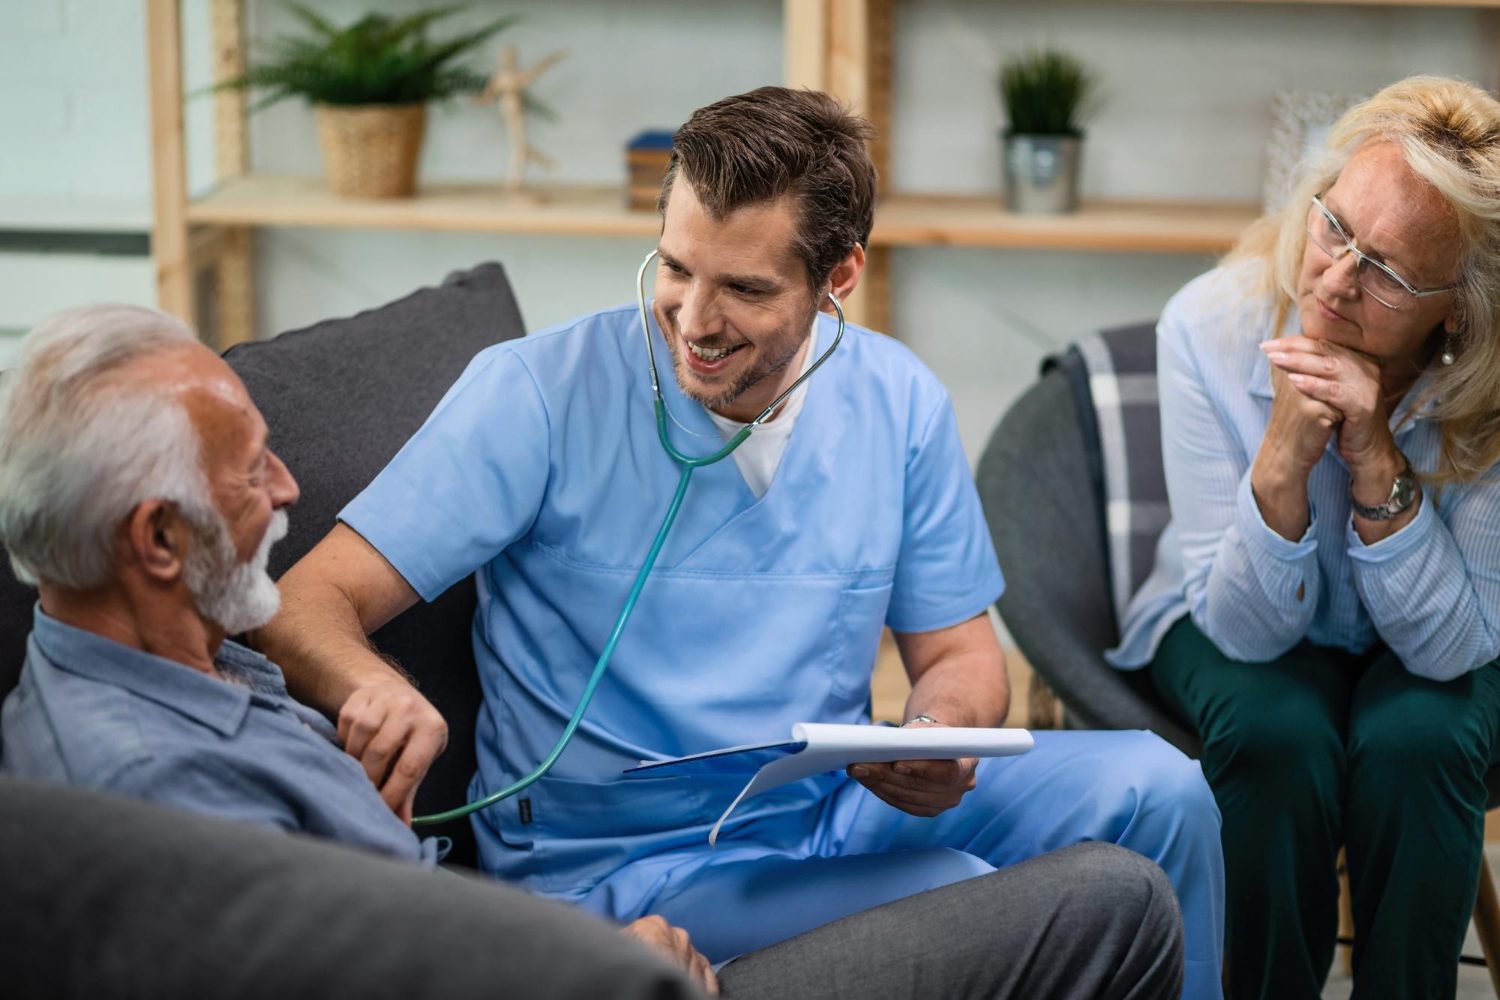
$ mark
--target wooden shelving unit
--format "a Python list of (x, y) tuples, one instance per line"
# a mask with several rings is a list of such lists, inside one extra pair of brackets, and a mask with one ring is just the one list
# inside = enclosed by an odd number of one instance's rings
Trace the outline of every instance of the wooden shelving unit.
[[(655, 214), (627, 211), (620, 187), (555, 186), (519, 197), (506, 195), (498, 185), (428, 185), (412, 200), (362, 201), (333, 198), (320, 179), (248, 174), (244, 95), (229, 93), (216, 97), (215, 143), (219, 185), (203, 198), (189, 199), (185, 183), (180, 0), (147, 0), (155, 184), (153, 243), (161, 307), (202, 324), (212, 317), (212, 336), (221, 346), (254, 336), (252, 234), (258, 228), (303, 226), (498, 232), (604, 237), (648, 237), (659, 230)], [(884, 329), (888, 321), (890, 249), (907, 246), (950, 246), (1134, 253), (1218, 253), (1227, 249), (1259, 212), (1254, 204), (1201, 204), (1169, 201), (1086, 204), (1077, 215), (1029, 218), (1005, 213), (996, 197), (962, 197), (892, 192), (878, 209), (866, 277), (847, 307), (851, 319)], [(894, 46), (892, 0), (783, 0), (785, 82), (835, 93), (874, 122), (880, 135), (871, 151), (884, 174), (891, 128), (891, 69)], [(211, 0), (216, 79), (239, 72), (244, 60), (243, 0)], [(1175, 0), (1184, 3), (1500, 8), (1500, 0)], [(200, 310), (196, 299), (202, 287), (213, 287), (213, 310)]]

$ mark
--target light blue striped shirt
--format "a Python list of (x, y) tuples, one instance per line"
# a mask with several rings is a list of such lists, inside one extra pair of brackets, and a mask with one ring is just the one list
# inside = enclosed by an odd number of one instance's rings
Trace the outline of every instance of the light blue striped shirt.
[[(1418, 513), (1404, 528), (1369, 546), (1353, 531), (1348, 472), (1333, 440), (1309, 477), (1310, 524), (1303, 538), (1290, 542), (1265, 525), (1250, 490), (1250, 469), (1269, 419), (1273, 396), (1270, 365), (1257, 346), (1274, 332), (1272, 297), (1247, 293), (1262, 265), (1249, 261), (1215, 269), (1189, 283), (1170, 300), (1158, 325), (1158, 367), (1164, 467), (1172, 518), (1158, 544), (1154, 570), (1126, 608), (1120, 645), (1105, 656), (1115, 666), (1134, 670), (1149, 663), (1166, 631), (1185, 614), (1229, 658), (1253, 662), (1273, 660), (1302, 640), (1359, 653), (1383, 641), (1412, 673), (1435, 679), (1452, 679), (1500, 656), (1500, 468), (1492, 468), (1479, 482), (1424, 489)], [(1411, 411), (1431, 380), (1425, 373), (1390, 417), (1396, 443), (1419, 475), (1437, 468), (1441, 426), (1430, 417), (1431, 401)], [(1294, 308), (1283, 332), (1301, 331)]]

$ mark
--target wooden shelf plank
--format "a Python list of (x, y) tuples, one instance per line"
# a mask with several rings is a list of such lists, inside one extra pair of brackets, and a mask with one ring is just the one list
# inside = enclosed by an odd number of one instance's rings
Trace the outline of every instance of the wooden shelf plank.
[[(661, 226), (655, 213), (626, 210), (621, 188), (605, 186), (549, 187), (511, 196), (496, 185), (429, 185), (411, 199), (365, 200), (338, 198), (317, 178), (250, 175), (231, 179), (188, 207), (188, 221), (220, 225), (361, 228), (548, 234), (582, 236), (655, 237)], [(1006, 213), (996, 196), (897, 195), (885, 199), (877, 209), (873, 246), (953, 246), (1175, 253), (1217, 253), (1228, 249), (1260, 210), (1253, 204), (1142, 202), (1087, 202), (1079, 213), (1063, 216), (1025, 216)]]
[(948, 245), (952, 246), (1171, 253), (1220, 253), (1230, 248), (1244, 229), (1260, 215), (1259, 206), (1247, 203), (1085, 202), (1078, 213), (1059, 216), (1012, 215), (1003, 208), (999, 196), (894, 195), (886, 198), (877, 210), (871, 244), (891, 246)]
[(661, 229), (656, 213), (627, 210), (622, 186), (551, 186), (509, 195), (497, 184), (425, 184), (414, 198), (382, 200), (351, 199), (334, 196), (322, 179), (273, 175), (249, 175), (228, 180), (188, 206), (187, 216), (190, 223), (258, 226), (362, 228), (579, 235), (588, 236), (655, 237)]

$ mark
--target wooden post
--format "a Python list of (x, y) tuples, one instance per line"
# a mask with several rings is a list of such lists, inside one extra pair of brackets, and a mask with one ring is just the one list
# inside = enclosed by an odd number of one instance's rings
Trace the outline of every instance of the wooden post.
[(1480, 882), (1474, 915), (1475, 929), (1480, 942), (1494, 991), (1500, 996), (1500, 902), (1487, 858), (1482, 853)]
[[(242, 175), (249, 167), (246, 127), (248, 94), (243, 90), (226, 90), (214, 94), (214, 111), (216, 176), (222, 179)], [(243, 75), (245, 68), (243, 10), (240, 0), (213, 0), (211, 19), (212, 42), (214, 52), (213, 79), (215, 83)]]
[[(256, 323), (253, 266), (253, 229), (243, 226), (226, 228), (213, 261), (194, 262), (214, 268), (215, 344), (221, 349), (256, 337)], [(247, 94), (242, 89), (215, 94), (215, 131), (216, 177), (221, 181), (242, 175), (250, 169), (247, 130)], [(213, 0), (212, 24), (215, 82), (241, 75), (245, 68), (244, 16), (242, 0)]]
[[(871, 147), (872, 158), (883, 179), (888, 175), (891, 104), (892, 0), (829, 0), (827, 26), (826, 89), (871, 121), (877, 132)], [(888, 249), (867, 247), (867, 269), (861, 284), (844, 308), (850, 321), (881, 330), (888, 330), (890, 318)]]
[(790, 87), (826, 90), (828, 86), (827, 77), (827, 54), (829, 19), (828, 0), (785, 0), (783, 13), (785, 84)]
[(159, 306), (187, 322), (195, 322), (192, 274), (188, 257), (187, 188), (184, 130), (180, 8), (177, 0), (148, 0), (146, 10), (149, 92), (153, 169), (153, 215), (152, 246)]
[[(1341, 847), (1337, 857), (1336, 866), (1339, 888), (1339, 916), (1337, 938), (1341, 940), (1350, 941), (1354, 939), (1354, 924), (1352, 908), (1352, 895), (1348, 873), (1346, 851)], [(1339, 944), (1338, 949), (1342, 956), (1342, 966), (1345, 974), (1352, 977), (1354, 968), (1353, 963), (1354, 945)]]

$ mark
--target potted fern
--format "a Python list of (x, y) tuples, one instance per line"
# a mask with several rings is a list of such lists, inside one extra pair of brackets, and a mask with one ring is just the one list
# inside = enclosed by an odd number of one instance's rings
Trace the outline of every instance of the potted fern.
[(291, 97), (301, 97), (313, 105), (330, 186), (340, 196), (378, 198), (409, 196), (413, 192), (429, 102), (483, 91), (488, 76), (454, 64), (458, 57), (469, 52), (515, 21), (510, 16), (444, 40), (428, 39), (430, 25), (465, 8), (461, 5), (434, 9), (399, 18), (370, 13), (348, 27), (339, 27), (302, 3), (285, 4), (308, 31), (304, 35), (279, 37), (271, 43), (267, 58), (250, 67), (242, 76), (216, 84), (215, 89), (254, 89), (268, 92), (255, 106), (257, 110)]
[(1008, 125), (1002, 132), (1006, 203), (1011, 211), (1027, 213), (1061, 213), (1075, 210), (1078, 202), (1078, 178), (1084, 119), (1096, 109), (1097, 79), (1079, 60), (1061, 51), (1047, 49), (1030, 52), (1003, 65), (997, 82)]

